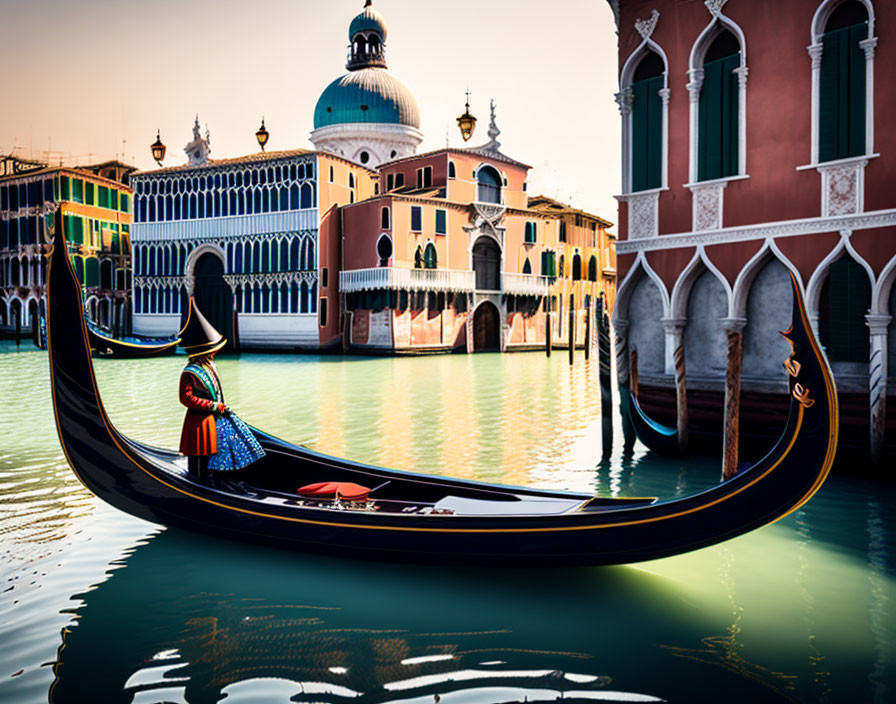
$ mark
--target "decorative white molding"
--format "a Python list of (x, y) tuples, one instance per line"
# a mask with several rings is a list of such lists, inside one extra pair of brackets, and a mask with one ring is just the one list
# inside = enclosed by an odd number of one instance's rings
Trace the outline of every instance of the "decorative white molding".
[(728, 0), (705, 0), (705, 4), (710, 13), (715, 17), (718, 17), (721, 13), (722, 8), (723, 8), (727, 1)]
[(369, 168), (376, 168), (385, 162), (414, 155), (419, 145), (423, 140), (423, 135), (420, 130), (410, 126), (387, 123), (348, 123), (330, 125), (313, 130), (310, 135), (310, 139), (316, 149), (342, 156), (360, 164), (360, 153), (367, 150), (370, 160), (363, 165)]
[(708, 246), (718, 244), (808, 235), (846, 230), (858, 230), (896, 226), (896, 209), (860, 213), (848, 216), (824, 217), (766, 223), (707, 231), (664, 235), (657, 238), (633, 240), (621, 240), (616, 243), (617, 254), (625, 254), (696, 246), (702, 244)]
[(822, 196), (821, 213), (823, 217), (846, 215), (859, 213), (863, 210), (864, 202), (864, 170), (868, 160), (862, 160), (853, 164), (826, 166), (818, 166), (817, 168), (822, 177)]
[(637, 32), (641, 35), (642, 39), (646, 40), (650, 38), (657, 24), (660, 14), (657, 9), (653, 9), (650, 18), (646, 20), (637, 19), (634, 26)]
[(179, 241), (191, 239), (205, 239), (216, 240), (229, 237), (243, 237), (267, 234), (273, 232), (306, 231), (317, 231), (320, 221), (318, 208), (285, 212), (161, 222), (135, 223), (131, 224), (131, 239), (133, 243), (152, 241), (160, 242)]
[(614, 99), (618, 106), (621, 117), (627, 117), (631, 114), (634, 98), (633, 90), (629, 87), (627, 87), (614, 94)]
[(616, 197), (619, 201), (628, 203), (628, 232), (627, 236), (629, 240), (635, 240), (649, 238), (656, 238), (658, 234), (658, 205), (659, 193), (664, 189), (655, 189), (638, 193), (622, 195)]
[(693, 185), (689, 187), (692, 193), (692, 229), (696, 232), (721, 229), (723, 221), (723, 194), (728, 182), (703, 185)]

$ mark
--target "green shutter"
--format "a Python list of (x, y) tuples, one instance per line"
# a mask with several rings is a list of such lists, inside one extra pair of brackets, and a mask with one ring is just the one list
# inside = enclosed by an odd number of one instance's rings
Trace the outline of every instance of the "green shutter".
[(662, 75), (632, 83), (633, 98), (632, 113), (632, 191), (638, 191), (660, 187), (662, 174), (662, 101), (658, 92), (663, 88), (664, 78)]
[(819, 158), (821, 162), (865, 154), (865, 90), (865, 56), (858, 43), (867, 37), (868, 27), (866, 22), (825, 33), (822, 39), (823, 48), (820, 81), (819, 110)]
[(736, 175), (739, 167), (738, 151), (739, 135), (739, 91), (737, 74), (733, 71), (740, 66), (740, 52), (704, 65), (704, 81), (700, 93), (698, 127), (698, 180), (702, 181)]
[(437, 209), (435, 215), (435, 232), (438, 234), (447, 234), (447, 224), (446, 222), (447, 218), (447, 214), (445, 210)]
[(831, 265), (829, 273), (828, 295), (829, 299), (828, 318), (824, 327), (827, 333), (827, 351), (831, 361), (867, 362), (870, 352), (869, 335), (865, 317), (870, 309), (871, 295), (871, 286), (864, 268), (852, 259), (844, 258)]

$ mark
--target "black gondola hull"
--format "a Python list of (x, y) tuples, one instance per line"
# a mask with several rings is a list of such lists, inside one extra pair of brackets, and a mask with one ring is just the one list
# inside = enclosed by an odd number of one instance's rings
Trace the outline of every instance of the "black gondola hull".
[(777, 447), (763, 460), (732, 479), (698, 494), (667, 502), (597, 500), (577, 510), (557, 514), (531, 513), (516, 516), (508, 509), (517, 501), (588, 501), (587, 495), (492, 485), (372, 467), (324, 456), (258, 432), (268, 455), (247, 471), (248, 483), (257, 486), (273, 480), (293, 489), (308, 481), (354, 480), (373, 486), (389, 481), (390, 490), (423, 502), (434, 496), (453, 495), (480, 499), (493, 509), (478, 515), (448, 515), (367, 511), (305, 505), (271, 495), (234, 492), (192, 481), (177, 453), (140, 446), (119, 433), (106, 416), (94, 377), (79, 289), (67, 255), (63, 237), (58, 230), (49, 273), (50, 306), (49, 341), (54, 411), (60, 441), (70, 465), (89, 490), (118, 509), (149, 521), (228, 538), (348, 557), (419, 562), (542, 565), (619, 564), (670, 556), (726, 540), (781, 518), (807, 501), (823, 482), (833, 459), (837, 435), (836, 398), (827, 365), (810, 333), (799, 293), (795, 287), (794, 326), (789, 336), (802, 369), (791, 383), (810, 390), (814, 403), (806, 406), (794, 400), (787, 426)]

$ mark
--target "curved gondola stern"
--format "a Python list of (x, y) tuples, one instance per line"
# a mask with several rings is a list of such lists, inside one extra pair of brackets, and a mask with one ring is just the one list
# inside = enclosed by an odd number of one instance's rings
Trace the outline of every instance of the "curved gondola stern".
[[(783, 364), (788, 373), (792, 412), (799, 410), (802, 418), (803, 443), (822, 443), (824, 448), (823, 457), (815, 476), (807, 490), (788, 511), (779, 516), (777, 520), (791, 513), (806, 503), (820, 488), (829, 474), (835, 459), (839, 440), (839, 406), (835, 380), (828, 360), (811, 325), (799, 282), (791, 271), (791, 279), (793, 295), (793, 311), (791, 328), (781, 333), (791, 345), (792, 353)], [(798, 450), (792, 459), (798, 463), (803, 459)]]
[(118, 508), (139, 517), (149, 518), (150, 514), (141, 505), (139, 497), (141, 486), (148, 478), (124, 448), (128, 441), (118, 433), (110, 421), (103, 405), (96, 381), (83, 306), (81, 289), (70, 260), (64, 230), (64, 218), (57, 217), (47, 276), (48, 317), (47, 328), (52, 398), (54, 418), (61, 447), (72, 470), (85, 487), (100, 498)]

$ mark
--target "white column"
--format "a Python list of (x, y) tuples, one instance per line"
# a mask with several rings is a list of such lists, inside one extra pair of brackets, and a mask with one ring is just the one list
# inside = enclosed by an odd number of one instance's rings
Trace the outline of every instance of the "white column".
[(746, 175), (747, 132), (746, 129), (746, 91), (749, 68), (744, 64), (740, 68), (734, 70), (738, 77), (739, 99), (739, 114), (738, 118), (739, 122), (739, 141), (738, 156), (739, 160), (738, 169), (738, 175)]
[(874, 154), (874, 92), (873, 69), (875, 48), (878, 40), (875, 36), (859, 42), (859, 46), (863, 49), (865, 55), (866, 65), (866, 79), (865, 83), (866, 97), (866, 129), (865, 154)]
[(627, 193), (631, 192), (631, 117), (634, 95), (631, 87), (626, 87), (621, 90), (614, 96), (618, 106), (622, 120), (622, 173), (621, 175), (622, 181), (621, 185), (622, 193)]
[(870, 435), (870, 444), (872, 463), (877, 464), (881, 458), (885, 434), (887, 381), (888, 367), (887, 351), (888, 343), (888, 326), (892, 317), (886, 314), (868, 314), (866, 318), (870, 333), (869, 385)]
[(689, 121), (690, 125), (689, 160), (689, 183), (697, 182), (698, 138), (699, 101), (704, 75), (703, 67), (688, 70), (689, 81), (686, 86), (689, 93), (690, 114)]
[(662, 102), (662, 160), (661, 187), (668, 188), (668, 148), (669, 104), (671, 92), (669, 88), (663, 88), (658, 92)]
[(683, 335), (685, 326), (687, 322), (687, 318), (662, 318), (661, 320), (665, 333), (664, 365), (666, 374), (675, 374), (675, 352), (683, 343)]
[(823, 49), (823, 44), (812, 44), (807, 48), (811, 61), (811, 133), (810, 164), (818, 164), (819, 120), (820, 80), (820, 74)]

